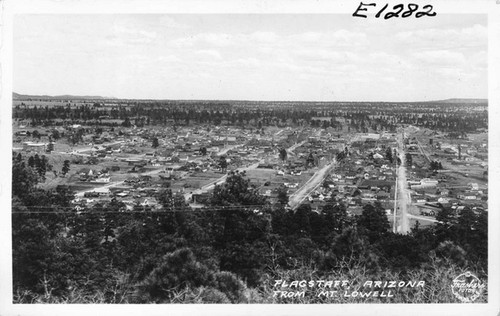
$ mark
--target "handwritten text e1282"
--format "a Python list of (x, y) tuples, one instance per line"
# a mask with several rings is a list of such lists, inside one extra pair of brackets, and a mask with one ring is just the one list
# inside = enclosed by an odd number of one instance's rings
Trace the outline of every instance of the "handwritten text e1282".
[[(408, 18), (413, 17), (417, 18), (428, 17), (432, 17), (437, 15), (437, 13), (433, 11), (433, 5), (424, 5), (421, 7), (417, 4), (413, 3), (403, 4), (397, 4), (389, 8), (389, 4), (387, 2), (382, 8), (377, 11), (374, 18), (382, 18), (386, 20), (393, 18)], [(377, 7), (377, 3), (365, 3), (361, 2), (356, 10), (352, 15), (354, 17), (367, 18), (367, 16), (364, 12), (368, 13), (370, 7)], [(373, 12), (376, 12), (374, 9)]]

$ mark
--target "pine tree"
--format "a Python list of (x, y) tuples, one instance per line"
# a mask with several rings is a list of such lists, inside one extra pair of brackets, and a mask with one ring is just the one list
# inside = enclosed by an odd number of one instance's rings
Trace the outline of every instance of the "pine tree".
[(28, 159), (28, 166), (34, 168), (35, 166), (35, 161), (33, 156), (30, 156)]
[(287, 188), (283, 185), (277, 189), (277, 201), (282, 205), (287, 205), (289, 201), (289, 198), (287, 192)]
[(63, 164), (62, 171), (62, 172), (64, 176), (69, 172), (70, 168), (70, 162), (69, 160), (65, 160)]
[(285, 161), (287, 158), (287, 153), (286, 149), (282, 148), (280, 148), (279, 152), (279, 156), (282, 161)]
[(225, 156), (221, 156), (219, 160), (219, 165), (223, 173), (224, 172), (225, 172), (227, 168), (227, 161)]
[(363, 207), (362, 214), (358, 217), (357, 222), (358, 226), (364, 230), (370, 241), (374, 241), (379, 239), (385, 235), (389, 231), (390, 227), (387, 216), (384, 210), (379, 203), (376, 202), (375, 205), (368, 204)]
[(152, 147), (155, 148), (159, 147), (159, 141), (157, 137), (154, 137), (152, 140)]

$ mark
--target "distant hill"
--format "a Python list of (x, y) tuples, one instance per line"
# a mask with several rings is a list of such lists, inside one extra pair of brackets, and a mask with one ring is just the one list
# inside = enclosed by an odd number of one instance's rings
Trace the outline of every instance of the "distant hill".
[[(55, 96), (43, 95), (26, 95), (13, 92), (13, 100), (120, 100), (114, 97), (92, 96), (62, 95)], [(171, 101), (194, 102), (206, 102), (210, 103), (229, 102), (238, 104), (239, 103), (253, 103), (257, 104), (262, 103), (277, 103), (281, 104), (302, 103), (313, 103), (317, 104), (326, 103), (344, 103), (346, 102), (334, 101), (326, 101), (322, 102), (312, 101), (256, 101), (234, 100), (172, 100), (155, 100), (158, 101)], [(418, 102), (402, 102), (405, 103), (422, 103), (465, 104), (488, 104), (488, 99), (460, 98), (449, 98), (451, 99)], [(150, 99), (136, 99), (143, 101), (153, 101)], [(366, 103), (364, 100), (359, 102), (351, 102), (354, 103)], [(370, 103), (386, 103), (384, 102), (378, 101)], [(388, 102), (391, 103), (401, 103), (399, 102)], [(121, 99), (125, 101), (130, 99)]]
[(452, 99), (441, 100), (431, 101), (429, 102), (438, 103), (465, 103), (470, 104), (472, 103), (477, 104), (488, 103), (488, 99), (484, 99), (464, 98), (450, 98)]
[(44, 100), (96, 100), (117, 99), (112, 97), (92, 96), (86, 96), (64, 95), (53, 96), (45, 95), (28, 95), (20, 94), (13, 92), (13, 99), (16, 100), (25, 100), (29, 99)]

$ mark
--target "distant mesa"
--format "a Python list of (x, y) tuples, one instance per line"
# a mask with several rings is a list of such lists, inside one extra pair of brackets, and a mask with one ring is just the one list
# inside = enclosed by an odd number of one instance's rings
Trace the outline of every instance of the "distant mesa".
[(430, 101), (428, 102), (437, 103), (453, 103), (457, 104), (458, 103), (470, 104), (472, 103), (477, 104), (488, 103), (488, 99), (484, 99), (466, 98), (450, 98), (452, 99), (438, 100), (434, 101)]
[(13, 100), (96, 100), (117, 99), (113, 97), (91, 96), (85, 96), (65, 95), (52, 96), (46, 95), (29, 95), (21, 94), (14, 92), (13, 93)]

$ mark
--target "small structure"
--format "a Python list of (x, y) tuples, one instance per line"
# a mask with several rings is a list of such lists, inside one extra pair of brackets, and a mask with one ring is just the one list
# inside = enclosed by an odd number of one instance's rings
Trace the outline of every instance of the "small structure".
[(47, 143), (40, 143), (28, 142), (24, 142), (23, 145), (23, 150), (26, 151), (32, 151), (40, 153), (45, 152), (47, 147)]

